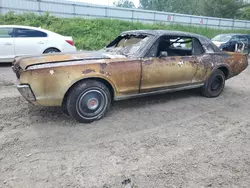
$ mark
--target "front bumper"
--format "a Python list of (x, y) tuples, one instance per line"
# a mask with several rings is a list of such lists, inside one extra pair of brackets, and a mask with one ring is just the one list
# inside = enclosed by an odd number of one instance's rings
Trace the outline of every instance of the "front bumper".
[(34, 94), (32, 90), (28, 84), (24, 84), (22, 85), (17, 85), (17, 88), (18, 90), (25, 99), (30, 102), (36, 101), (35, 95)]

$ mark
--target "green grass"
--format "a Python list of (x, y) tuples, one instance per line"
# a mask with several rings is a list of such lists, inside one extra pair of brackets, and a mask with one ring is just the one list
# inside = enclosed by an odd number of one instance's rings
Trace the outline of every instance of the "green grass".
[(224, 30), (191, 26), (185, 26), (173, 24), (169, 25), (159, 24), (145, 24), (137, 22), (132, 22), (109, 19), (89, 19), (75, 18), (67, 19), (57, 18), (48, 14), (40, 16), (31, 13), (27, 14), (16, 15), (12, 12), (4, 15), (0, 15), (0, 25), (6, 24), (27, 25), (31, 26), (40, 27), (53, 31), (66, 36), (73, 36), (75, 42), (78, 49), (90, 50), (94, 50), (99, 49), (103, 47), (123, 31), (129, 30), (144, 29), (161, 29), (174, 30), (185, 31), (199, 34), (204, 35), (210, 38), (222, 33), (249, 33), (250, 35), (250, 30)]

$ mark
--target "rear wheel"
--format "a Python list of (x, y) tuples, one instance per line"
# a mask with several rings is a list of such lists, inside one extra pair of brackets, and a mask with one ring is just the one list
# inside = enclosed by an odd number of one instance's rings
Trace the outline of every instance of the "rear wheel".
[(214, 71), (210, 77), (207, 80), (202, 88), (202, 94), (207, 97), (210, 98), (218, 97), (222, 92), (225, 86), (225, 77), (224, 73), (220, 70), (219, 69), (215, 71)]
[(52, 53), (56, 53), (60, 52), (58, 49), (54, 48), (50, 48), (46, 50), (45, 49), (44, 54)]
[(77, 84), (70, 92), (68, 96), (66, 106), (68, 111), (70, 115), (71, 116), (81, 123), (90, 123), (96, 120), (100, 119), (105, 115), (109, 108), (111, 103), (111, 97), (110, 92), (106, 85), (100, 82), (93, 80), (87, 80)]

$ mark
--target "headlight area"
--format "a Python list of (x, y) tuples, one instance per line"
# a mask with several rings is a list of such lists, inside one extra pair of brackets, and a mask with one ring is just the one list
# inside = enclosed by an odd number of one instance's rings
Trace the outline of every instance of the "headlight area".
[(36, 101), (35, 95), (34, 94), (32, 90), (28, 84), (23, 84), (21, 85), (17, 85), (17, 88), (18, 90), (25, 99), (29, 101)]

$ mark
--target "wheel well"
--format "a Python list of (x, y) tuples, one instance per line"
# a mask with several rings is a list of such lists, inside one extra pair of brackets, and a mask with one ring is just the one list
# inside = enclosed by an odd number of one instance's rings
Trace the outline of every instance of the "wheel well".
[(53, 47), (49, 47), (51, 48), (46, 48), (48, 49), (44, 50), (43, 54), (48, 50), (53, 49), (59, 51), (57, 52), (62, 52), (57, 48)]
[(70, 92), (75, 86), (76, 85), (81, 82), (88, 80), (95, 80), (100, 82), (104, 84), (105, 84), (105, 86), (109, 89), (111, 96), (112, 101), (114, 98), (114, 89), (112, 85), (106, 80), (101, 78), (87, 78), (85, 79), (80, 80), (75, 83), (69, 88), (64, 96), (62, 103), (62, 106), (65, 106), (66, 104), (66, 102), (68, 95)]
[(229, 75), (229, 71), (228, 68), (224, 67), (219, 67), (218, 69), (222, 71), (224, 74), (226, 79), (227, 79)]

